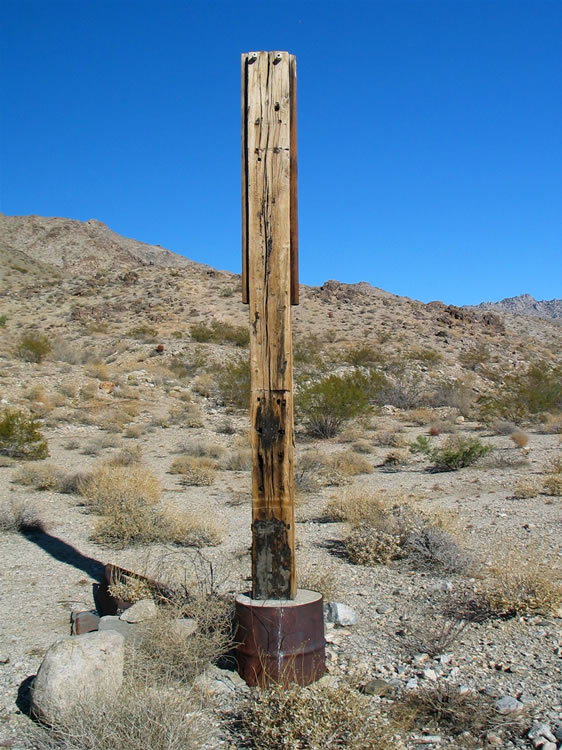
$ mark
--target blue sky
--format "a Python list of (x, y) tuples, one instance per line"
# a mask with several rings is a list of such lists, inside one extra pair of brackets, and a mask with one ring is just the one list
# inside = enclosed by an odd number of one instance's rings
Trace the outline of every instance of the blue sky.
[(365, 280), (388, 291), (427, 301), (469, 304), (528, 292), (538, 299), (562, 298), (562, 3), (558, 0), (376, 0), (354, 1), (190, 0), (0, 0), (0, 109), (0, 211), (6, 214), (36, 214), (85, 220), (96, 217), (121, 234), (159, 245), (219, 268), (240, 271), (240, 54), (252, 50), (287, 50), (297, 56), (298, 84), (300, 282), (319, 285), (328, 278), (349, 282)]

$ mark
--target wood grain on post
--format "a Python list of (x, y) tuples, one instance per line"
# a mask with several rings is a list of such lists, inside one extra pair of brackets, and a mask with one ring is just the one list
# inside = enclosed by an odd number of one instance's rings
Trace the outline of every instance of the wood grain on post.
[(251, 397), (250, 415), (253, 462), (252, 481), (252, 596), (256, 599), (294, 599), (296, 592), (294, 548), (293, 411), (291, 329), (291, 303), (298, 300), (298, 279), (296, 275), (296, 158), (294, 57), (285, 52), (258, 52), (242, 55), (242, 134), (243, 300), (249, 304), (250, 337)]

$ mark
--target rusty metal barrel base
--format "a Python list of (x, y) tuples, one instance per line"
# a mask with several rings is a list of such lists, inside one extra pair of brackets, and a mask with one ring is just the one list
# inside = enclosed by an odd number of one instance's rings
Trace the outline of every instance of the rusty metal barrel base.
[(325, 671), (325, 644), (322, 594), (304, 589), (299, 589), (294, 600), (256, 600), (245, 594), (238, 595), (236, 599), (237, 652), (238, 672), (249, 686), (293, 683), (307, 685), (322, 677)]

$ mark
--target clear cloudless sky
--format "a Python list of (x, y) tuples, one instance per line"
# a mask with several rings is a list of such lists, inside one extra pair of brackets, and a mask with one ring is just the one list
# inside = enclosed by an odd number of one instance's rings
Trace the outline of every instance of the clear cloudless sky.
[(321, 284), (324, 280), (367, 281), (388, 291), (426, 301), (471, 304), (529, 292), (538, 299), (562, 298), (562, 2), (556, 0), (87, 0), (0, 0), (0, 212), (101, 220), (120, 234), (165, 247), (218, 268), (240, 271), (240, 54), (256, 50), (286, 50), (297, 56), (298, 94), (300, 275), (302, 283)]

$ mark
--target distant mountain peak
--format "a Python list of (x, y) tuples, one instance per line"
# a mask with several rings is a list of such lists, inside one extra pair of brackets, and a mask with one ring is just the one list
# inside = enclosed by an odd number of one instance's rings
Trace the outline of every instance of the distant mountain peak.
[(525, 293), (516, 296), (503, 299), (497, 302), (488, 301), (475, 306), (476, 308), (494, 310), (500, 312), (537, 317), (553, 320), (562, 320), (562, 299), (543, 300), (537, 301), (531, 294)]

